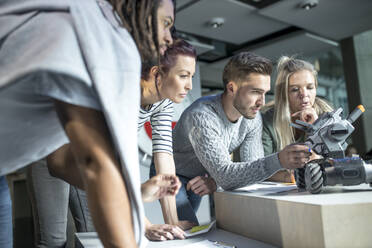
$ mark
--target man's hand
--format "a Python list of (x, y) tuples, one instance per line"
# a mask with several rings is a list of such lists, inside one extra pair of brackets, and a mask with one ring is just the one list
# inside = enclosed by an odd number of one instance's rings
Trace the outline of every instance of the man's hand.
[(296, 144), (292, 144), (287, 146), (282, 150), (278, 153), (279, 161), (283, 168), (291, 169), (300, 168), (301, 168), (309, 161), (312, 154), (310, 150), (306, 145)]
[(217, 187), (215, 182), (213, 178), (207, 176), (209, 175), (207, 174), (204, 176), (198, 176), (189, 181), (186, 188), (189, 190), (191, 189), (194, 193), (200, 195), (198, 196), (203, 196), (207, 194), (210, 194), (216, 191)]
[(318, 116), (314, 108), (310, 107), (311, 108), (306, 108), (291, 115), (292, 118), (301, 120), (302, 121), (311, 124), (315, 122), (318, 118)]
[(177, 226), (181, 228), (182, 230), (186, 230), (190, 229), (198, 224), (194, 223), (193, 223), (189, 221), (183, 220), (185, 221), (178, 221)]
[(184, 232), (177, 225), (161, 224), (148, 224), (150, 225), (146, 225), (145, 236), (150, 240), (155, 241), (159, 241), (172, 240), (176, 238), (181, 239), (185, 239)]
[(160, 199), (166, 196), (175, 196), (178, 192), (181, 186), (181, 183), (176, 175), (171, 175), (159, 174), (151, 178), (141, 185), (141, 188), (142, 198), (144, 202), (149, 202)]
[(267, 179), (267, 181), (277, 182), (284, 183), (293, 183), (294, 178), (293, 173), (293, 171), (289, 170), (281, 170), (277, 172), (274, 175)]

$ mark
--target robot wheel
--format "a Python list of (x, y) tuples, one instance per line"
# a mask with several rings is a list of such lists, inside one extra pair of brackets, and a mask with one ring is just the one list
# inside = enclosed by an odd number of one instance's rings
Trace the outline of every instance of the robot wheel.
[(300, 189), (304, 189), (306, 188), (305, 179), (305, 168), (297, 168), (296, 170), (295, 168), (294, 174), (296, 183), (298, 188)]
[(319, 164), (317, 163), (307, 163), (304, 175), (305, 179), (306, 190), (312, 193), (313, 194), (317, 194), (321, 192), (323, 184), (323, 172)]

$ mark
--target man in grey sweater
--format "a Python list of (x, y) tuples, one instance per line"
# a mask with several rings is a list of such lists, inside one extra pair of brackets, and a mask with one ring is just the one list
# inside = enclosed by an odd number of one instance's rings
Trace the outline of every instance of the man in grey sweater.
[[(225, 89), (223, 93), (218, 95), (203, 97), (196, 101), (184, 111), (173, 132), (173, 144), (176, 173), (179, 177), (183, 185), (176, 198), (178, 214), (181, 220), (187, 220), (198, 223), (195, 213), (200, 204), (201, 196), (215, 192), (217, 184), (227, 191), (265, 180), (279, 170), (284, 168), (291, 169), (303, 167), (311, 155), (307, 146), (296, 144), (287, 146), (280, 152), (264, 157), (261, 139), (262, 127), (262, 120), (259, 111), (265, 102), (265, 93), (270, 90), (270, 75), (272, 71), (272, 63), (267, 59), (249, 52), (242, 52), (232, 57), (224, 69), (223, 76), (223, 81)], [(239, 147), (241, 162), (232, 162), (230, 154)]]

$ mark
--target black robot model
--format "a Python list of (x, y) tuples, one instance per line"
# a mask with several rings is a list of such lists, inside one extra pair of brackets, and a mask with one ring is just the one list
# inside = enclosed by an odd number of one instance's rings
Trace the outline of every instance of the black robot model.
[(323, 157), (322, 159), (314, 160), (306, 164), (304, 168), (294, 170), (297, 186), (314, 194), (320, 193), (323, 186), (346, 185), (358, 185), (364, 183), (369, 183), (372, 187), (372, 165), (364, 161), (358, 157), (345, 157), (346, 140), (355, 129), (352, 124), (364, 111), (364, 107), (360, 104), (346, 119), (342, 119), (340, 115), (343, 110), (340, 108), (332, 112), (323, 113), (312, 125), (298, 120), (290, 125), (294, 127), (303, 130), (307, 136), (305, 143), (307, 145), (319, 155)]

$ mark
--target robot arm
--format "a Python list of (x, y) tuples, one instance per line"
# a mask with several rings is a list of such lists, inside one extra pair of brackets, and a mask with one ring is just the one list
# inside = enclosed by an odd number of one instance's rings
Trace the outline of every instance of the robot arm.
[(360, 104), (354, 111), (353, 110), (345, 120), (339, 115), (344, 111), (340, 108), (334, 111), (325, 113), (320, 116), (313, 124), (310, 124), (297, 120), (296, 123), (291, 123), (291, 126), (302, 130), (306, 133), (308, 138), (306, 139), (305, 143), (318, 154), (326, 158), (330, 157), (335, 158), (344, 158), (345, 156), (344, 151), (347, 145), (346, 140), (351, 134), (355, 129), (352, 124), (355, 120), (359, 118), (364, 111), (364, 107)]

